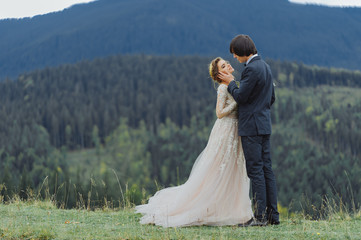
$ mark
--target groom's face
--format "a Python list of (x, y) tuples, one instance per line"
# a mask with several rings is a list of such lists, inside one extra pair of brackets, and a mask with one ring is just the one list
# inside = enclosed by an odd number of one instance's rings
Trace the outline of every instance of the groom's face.
[(233, 57), (237, 59), (240, 63), (243, 63), (247, 61), (247, 56), (239, 56), (234, 53), (233, 52)]

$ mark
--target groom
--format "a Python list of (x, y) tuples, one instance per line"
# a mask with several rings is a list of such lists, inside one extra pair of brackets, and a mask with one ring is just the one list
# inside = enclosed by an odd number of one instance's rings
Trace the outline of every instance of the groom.
[(271, 71), (269, 65), (263, 61), (258, 54), (254, 43), (248, 35), (237, 35), (231, 42), (230, 47), (230, 51), (237, 60), (241, 63), (245, 63), (245, 68), (242, 73), (239, 88), (234, 80), (233, 74), (221, 74), (220, 78), (228, 85), (228, 90), (238, 104), (238, 133), (241, 137), (242, 145), (246, 161), (246, 167), (248, 176), (251, 180), (255, 212), (254, 215), (256, 217), (242, 226), (264, 226), (268, 224), (279, 224), (279, 213), (277, 209), (277, 193), (275, 177), (272, 168), (270, 149), (271, 119), (271, 114), (270, 109), (275, 100), (274, 88)]

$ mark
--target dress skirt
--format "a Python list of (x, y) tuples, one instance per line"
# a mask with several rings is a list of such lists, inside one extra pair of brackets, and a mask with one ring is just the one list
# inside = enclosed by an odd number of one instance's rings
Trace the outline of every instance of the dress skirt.
[(148, 204), (136, 206), (136, 212), (143, 214), (140, 223), (145, 224), (153, 224), (165, 227), (174, 227), (204, 225), (218, 226), (229, 225), (234, 225), (247, 222), (253, 217), (251, 202), (249, 195), (250, 187), (250, 182), (247, 176), (244, 157), (240, 137), (238, 136), (237, 129), (238, 120), (227, 116), (216, 120), (211, 132), (207, 145), (197, 158), (194, 164), (188, 179), (184, 184), (178, 186), (166, 188), (159, 191), (149, 199)]

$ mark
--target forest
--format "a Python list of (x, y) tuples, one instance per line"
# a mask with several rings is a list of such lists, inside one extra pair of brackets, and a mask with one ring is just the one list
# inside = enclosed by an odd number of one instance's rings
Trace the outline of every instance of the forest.
[[(0, 200), (7, 201), (16, 195), (25, 199), (34, 195), (51, 196), (61, 207), (72, 208), (83, 202), (89, 207), (118, 206), (128, 199), (138, 205), (158, 189), (183, 183), (188, 177), (194, 161), (205, 146), (215, 119), (216, 87), (208, 75), (208, 65), (212, 58), (191, 56), (184, 57), (139, 55), (135, 56), (119, 55), (39, 70), (21, 75), (15, 80), (0, 81)], [(351, 209), (360, 208), (361, 199), (361, 72), (305, 65), (301, 63), (280, 61), (266, 59), (272, 70), (276, 88), (276, 101), (272, 109), (273, 132), (271, 141), (273, 164), (278, 186), (280, 204), (294, 211), (304, 210), (311, 214), (314, 208), (322, 209), (326, 199), (335, 199)], [(235, 75), (239, 78), (242, 66), (230, 60), (236, 71)]]

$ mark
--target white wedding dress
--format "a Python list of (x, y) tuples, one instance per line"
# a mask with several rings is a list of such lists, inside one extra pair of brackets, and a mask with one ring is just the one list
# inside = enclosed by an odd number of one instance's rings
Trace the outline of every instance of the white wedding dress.
[(179, 186), (166, 188), (159, 191), (152, 197), (149, 200), (148, 204), (136, 206), (135, 208), (137, 213), (142, 213), (143, 215), (140, 221), (143, 224), (153, 224), (165, 227), (173, 227), (203, 225), (211, 225), (215, 226), (228, 225), (235, 225), (240, 223), (244, 223), (251, 219), (253, 216), (249, 195), (250, 183), (246, 173), (245, 162), (240, 138), (237, 131), (238, 120), (237, 117), (237, 106), (232, 96), (228, 93), (226, 85), (222, 84), (218, 87), (217, 94), (217, 101), (216, 112), (218, 118), (215, 123), (212, 130), (206, 147), (198, 157), (194, 164), (188, 180), (183, 184)]

